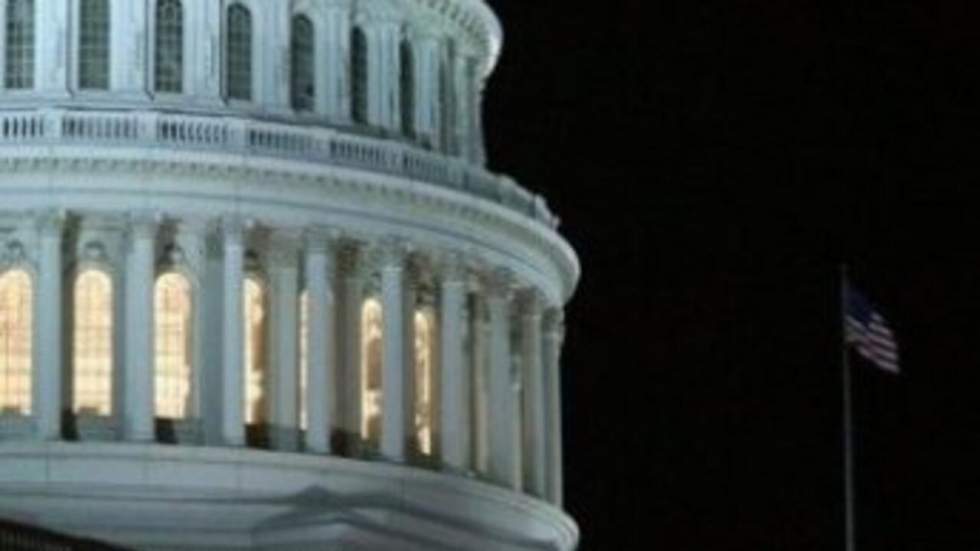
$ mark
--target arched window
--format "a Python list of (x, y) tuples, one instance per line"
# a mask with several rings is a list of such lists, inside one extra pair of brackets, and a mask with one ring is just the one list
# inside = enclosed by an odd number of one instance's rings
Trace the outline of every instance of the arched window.
[(78, 274), (74, 287), (73, 359), (74, 391), (73, 410), (80, 414), (109, 416), (112, 412), (113, 330), (113, 285), (109, 275), (100, 270), (88, 269)]
[(402, 133), (406, 136), (413, 136), (415, 133), (414, 116), (415, 104), (415, 69), (414, 56), (411, 43), (407, 41), (402, 41), (400, 48), (400, 105)]
[(314, 63), (315, 57), (314, 50), (315, 46), (314, 27), (309, 18), (304, 15), (296, 15), (292, 21), (291, 46), (291, 102), (292, 108), (298, 111), (310, 111), (314, 109), (315, 103), (315, 76)]
[(304, 430), (308, 427), (308, 416), (307, 393), (309, 367), (308, 352), (309, 316), (309, 295), (307, 291), (303, 291), (300, 296), (300, 304), (299, 347), (300, 369), (298, 389), (299, 395), (298, 399), (300, 422), (300, 428)]
[(368, 299), (362, 309), (362, 341), (361, 366), (362, 436), (366, 441), (377, 444), (381, 431), (383, 394), (382, 390), (383, 342), (382, 307), (379, 301), (375, 299)]
[(172, 272), (158, 277), (155, 287), (154, 309), (155, 387), (155, 410), (157, 418), (184, 419), (191, 415), (191, 385), (193, 368), (192, 335), (192, 324), (193, 304), (191, 283), (183, 274)]
[(34, 65), (35, 44), (34, 21), (35, 17), (34, 0), (8, 0), (6, 8), (6, 55), (4, 84), (7, 89), (29, 89), (34, 87)]
[(236, 3), (230, 6), (227, 13), (227, 50), (225, 55), (227, 92), (229, 98), (241, 100), (252, 100), (252, 18), (251, 13), (245, 6)]
[(154, 87), (157, 92), (181, 93), (183, 88), (183, 45), (184, 39), (183, 10), (180, 0), (158, 0), (156, 7), (155, 36), (155, 70)]
[(267, 420), (266, 396), (267, 354), (267, 332), (268, 316), (265, 286), (255, 278), (247, 277), (244, 286), (244, 355), (245, 385), (244, 415), (246, 424), (260, 424)]
[(109, 88), (110, 38), (110, 23), (109, 0), (81, 0), (79, 16), (78, 82), (79, 88), (86, 89), (105, 90)]
[(355, 26), (351, 35), (351, 108), (353, 122), (365, 125), (368, 121), (368, 64), (367, 40), (363, 30)]
[(32, 397), (33, 304), (33, 287), (30, 275), (22, 270), (11, 270), (0, 275), (0, 412), (27, 415), (31, 413)]
[(433, 316), (426, 310), (417, 310), (414, 317), (414, 384), (415, 390), (414, 417), (415, 435), (418, 443), (419, 449), (423, 454), (430, 455), (433, 449), (433, 426), (434, 414), (433, 408), (434, 384), (434, 347), (435, 341)]

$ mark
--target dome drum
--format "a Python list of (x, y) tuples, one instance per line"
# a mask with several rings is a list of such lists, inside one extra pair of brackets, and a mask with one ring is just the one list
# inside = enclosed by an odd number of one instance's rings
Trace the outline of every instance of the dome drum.
[(573, 550), (579, 536), (562, 505), (561, 373), (565, 304), (578, 284), (579, 263), (543, 198), (485, 167), (480, 109), (482, 89), (500, 47), (500, 25), (479, 0), (297, 0), (150, 0), (0, 0), (0, 355), (0, 508), (19, 521), (145, 549), (428, 549)]

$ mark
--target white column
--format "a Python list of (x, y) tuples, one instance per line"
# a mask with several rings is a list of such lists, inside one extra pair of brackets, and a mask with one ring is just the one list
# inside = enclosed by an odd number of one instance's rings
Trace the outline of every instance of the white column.
[(349, 70), (350, 66), (350, 45), (351, 37), (350, 13), (347, 0), (325, 0), (323, 30), (319, 31), (327, 41), (326, 54), (318, 63), (326, 67), (326, 81), (324, 87), (327, 107), (326, 111), (329, 118), (338, 123), (348, 123), (351, 118)]
[(188, 24), (185, 33), (185, 74), (187, 78), (185, 85), (185, 92), (196, 97), (199, 101), (210, 104), (219, 102), (221, 98), (221, 40), (220, 29), (224, 27), (222, 2), (204, 1), (184, 2), (185, 17)]
[(410, 322), (405, 295), (405, 264), (407, 251), (403, 243), (394, 240), (382, 244), (382, 269), (383, 366), (382, 387), (383, 391), (382, 416), (381, 453), (387, 459), (398, 462), (404, 461), (406, 457), (406, 446), (410, 404), (406, 391), (408, 385), (407, 374), (410, 367), (406, 335), (406, 324)]
[(150, 213), (138, 213), (130, 220), (130, 249), (127, 261), (125, 314), (126, 324), (124, 379), (124, 414), (123, 421), (125, 440), (137, 442), (150, 442), (155, 440), (154, 417), (154, 311), (155, 240), (160, 217)]
[(473, 457), (473, 467), (477, 472), (485, 475), (489, 473), (489, 410), (489, 357), (490, 327), (488, 321), (486, 298), (485, 294), (476, 297), (471, 314), (472, 328), (472, 345), (471, 369), (473, 380), (473, 421), (472, 425)]
[(243, 446), (245, 442), (244, 417), (244, 348), (244, 240), (246, 228), (242, 219), (230, 218), (222, 222), (223, 276), (223, 316), (222, 357), (222, 430), (223, 442), (230, 446)]
[(488, 289), (487, 304), (490, 322), (489, 425), (489, 474), (494, 481), (511, 489), (519, 490), (521, 486), (519, 417), (518, 404), (516, 400), (511, 339), (512, 278), (508, 272), (500, 271), (492, 276)]
[(401, 122), (401, 94), (400, 90), (401, 86), (400, 25), (398, 21), (385, 20), (381, 26), (382, 64), (381, 84), (382, 88), (382, 104), (384, 127), (389, 130), (396, 133), (400, 132)]
[(521, 336), (524, 373), (523, 393), (525, 417), (524, 422), (524, 463), (525, 486), (530, 493), (541, 498), (547, 498), (547, 434), (546, 414), (547, 396), (542, 363), (542, 301), (535, 291), (531, 290), (525, 295), (521, 315)]
[(270, 271), (272, 287), (269, 324), (272, 338), (271, 387), (270, 397), (272, 402), (271, 444), (274, 449), (285, 451), (297, 451), (299, 442), (299, 411), (298, 407), (299, 387), (299, 324), (299, 262), (298, 237), (288, 234), (277, 234), (272, 237), (271, 267)]
[(471, 145), (469, 128), (470, 118), (471, 99), (470, 95), (471, 91), (468, 80), (468, 59), (465, 50), (458, 49), (452, 60), (452, 83), (455, 113), (453, 130), (455, 147), (454, 153), (458, 156), (468, 160)]
[(63, 270), (62, 247), (65, 213), (50, 211), (41, 213), (37, 219), (39, 238), (37, 298), (37, 313), (36, 332), (43, 338), (36, 341), (41, 344), (35, 351), (37, 381), (35, 389), (35, 414), (37, 418), (37, 437), (42, 440), (56, 440), (61, 438), (62, 395), (63, 315), (62, 301), (63, 295)]
[(466, 322), (466, 293), (465, 270), (462, 259), (456, 255), (452, 255), (444, 261), (442, 274), (440, 309), (440, 334), (441, 414), (441, 450), (443, 463), (451, 469), (462, 471), (469, 469), (471, 464), (470, 443), (472, 422), (471, 409), (472, 381), (464, 353), (464, 330)]
[(352, 245), (339, 252), (339, 258), (342, 275), (339, 279), (342, 289), (339, 295), (342, 302), (338, 327), (342, 357), (337, 386), (338, 409), (343, 412), (342, 426), (344, 427), (346, 453), (355, 456), (360, 454), (362, 413), (360, 392), (361, 388), (361, 336), (363, 296), (363, 268), (361, 251)]
[(148, 90), (147, 65), (145, 60), (148, 22), (146, 2), (115, 2), (110, 11), (111, 22), (110, 51), (111, 58), (110, 69), (111, 88), (116, 92), (132, 97), (144, 96)]
[(438, 37), (432, 34), (420, 33), (415, 43), (415, 73), (414, 77), (415, 89), (415, 124), (416, 132), (422, 140), (431, 144), (438, 143), (438, 82), (439, 46)]
[(69, 23), (68, 4), (67, 0), (35, 2), (35, 57), (36, 61), (35, 72), (35, 89), (41, 94), (48, 97), (63, 97), (68, 95), (68, 70), (67, 70), (69, 46), (67, 42), (70, 35), (66, 30)]
[(289, 87), (289, 68), (290, 2), (263, 2), (262, 19), (255, 23), (263, 27), (257, 36), (262, 37), (260, 41), (256, 41), (254, 47), (259, 49), (258, 63), (252, 69), (261, 76), (262, 90), (255, 90), (255, 94), (260, 94), (256, 99), (273, 111), (284, 113), (291, 113)]
[(334, 282), (335, 278), (334, 237), (322, 230), (313, 230), (307, 234), (306, 245), (305, 276), (308, 305), (307, 322), (307, 362), (308, 378), (306, 388), (307, 419), (306, 446), (310, 452), (332, 454), (332, 433), (336, 424), (336, 350), (335, 305)]
[(546, 378), (548, 405), (547, 410), (548, 454), (548, 474), (547, 497), (550, 502), (561, 508), (563, 501), (563, 468), (562, 443), (560, 358), (564, 339), (564, 319), (561, 307), (553, 307), (546, 312), (544, 323), (543, 355)]

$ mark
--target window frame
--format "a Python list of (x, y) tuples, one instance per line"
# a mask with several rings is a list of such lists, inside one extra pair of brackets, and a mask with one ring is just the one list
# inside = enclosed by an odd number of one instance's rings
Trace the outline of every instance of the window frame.
[(0, 40), (0, 54), (2, 58), (0, 62), (0, 90), (7, 94), (13, 94), (28, 95), (33, 94), (37, 87), (38, 80), (37, 75), (38, 70), (37, 57), (38, 50), (37, 43), (37, 0), (26, 0), (31, 2), (33, 7), (32, 20), (32, 40), (31, 45), (33, 52), (31, 64), (32, 65), (31, 82), (29, 86), (21, 87), (9, 87), (8, 84), (10, 55), (8, 27), (9, 23), (8, 18), (12, 2), (20, 0), (6, 0), (0, 11)]
[(38, 349), (40, 342), (37, 329), (37, 317), (39, 309), (37, 283), (38, 275), (34, 266), (24, 259), (0, 266), (0, 278), (12, 272), (21, 272), (26, 274), (30, 283), (31, 297), (31, 321), (30, 325), (31, 341), (31, 347), (29, 373), (30, 389), (29, 404), (26, 413), (5, 413), (0, 410), (0, 417), (11, 418), (25, 418), (34, 416), (36, 412), (36, 406), (39, 402), (39, 386), (37, 382), (37, 363)]
[(103, 94), (112, 90), (114, 86), (113, 69), (113, 29), (115, 4), (114, 0), (105, 0), (107, 8), (106, 15), (106, 41), (105, 45), (106, 55), (106, 88), (82, 87), (82, 36), (83, 22), (82, 18), (83, 12), (83, 4), (89, 0), (73, 0), (72, 5), (74, 24), (73, 47), (71, 54), (71, 68), (70, 75), (72, 89), (83, 95), (94, 95)]
[(157, 372), (156, 351), (158, 320), (156, 305), (157, 285), (164, 276), (176, 274), (184, 278), (188, 285), (190, 305), (189, 324), (187, 351), (190, 361), (190, 373), (188, 378), (189, 392), (189, 404), (183, 418), (162, 417), (156, 407), (156, 384), (154, 388), (154, 419), (168, 419), (177, 422), (193, 420), (200, 416), (200, 389), (202, 378), (200, 346), (201, 308), (199, 302), (200, 298), (199, 283), (193, 273), (187, 266), (168, 264), (160, 267), (155, 274), (153, 288), (154, 299), (153, 334), (154, 359), (153, 364), (154, 382)]
[[(69, 324), (67, 355), (70, 376), (66, 382), (70, 389), (69, 402), (66, 406), (74, 417), (94, 417), (113, 418), (119, 416), (122, 405), (119, 401), (119, 376), (123, 363), (118, 353), (119, 341), (120, 302), (124, 297), (120, 288), (118, 275), (109, 262), (101, 260), (83, 260), (75, 265), (66, 294), (70, 298), (67, 310), (71, 316), (65, 321)], [(100, 415), (81, 414), (76, 407), (77, 395), (77, 360), (76, 356), (77, 318), (76, 290), (80, 276), (91, 271), (103, 274), (109, 281), (109, 298), (111, 302), (109, 306), (110, 320), (108, 343), (110, 365), (108, 370), (109, 378), (108, 390), (109, 406), (108, 415)]]
[[(289, 104), (294, 113), (301, 115), (311, 115), (316, 113), (318, 108), (318, 98), (320, 93), (317, 70), (318, 62), (323, 61), (318, 58), (318, 52), (317, 43), (319, 31), (317, 27), (316, 18), (304, 11), (296, 11), (291, 14), (289, 24)], [(309, 26), (309, 73), (308, 78), (309, 84), (312, 88), (312, 94), (308, 96), (309, 105), (303, 108), (297, 107), (295, 88), (297, 77), (297, 64), (296, 33), (297, 23), (303, 19)]]
[[(147, 77), (147, 86), (153, 96), (165, 98), (174, 98), (188, 93), (188, 84), (191, 79), (189, 59), (190, 49), (188, 45), (188, 10), (183, 0), (155, 0), (148, 11), (147, 15), (148, 33), (147, 50), (148, 48), (147, 63), (148, 68)], [(158, 34), (159, 29), (158, 18), (160, 4), (166, 1), (172, 1), (177, 2), (181, 9), (181, 85), (179, 91), (161, 90), (158, 86), (157, 64), (158, 60)]]
[[(221, 82), (221, 95), (225, 102), (232, 104), (246, 105), (258, 103), (261, 82), (257, 75), (261, 60), (256, 44), (261, 44), (261, 27), (262, 15), (258, 10), (257, 6), (247, 0), (233, 0), (223, 5), (221, 15), (221, 39), (220, 60)], [(244, 9), (249, 19), (249, 58), (249, 93), (248, 98), (232, 97), (230, 87), (230, 61), (231, 13), (234, 8)]]

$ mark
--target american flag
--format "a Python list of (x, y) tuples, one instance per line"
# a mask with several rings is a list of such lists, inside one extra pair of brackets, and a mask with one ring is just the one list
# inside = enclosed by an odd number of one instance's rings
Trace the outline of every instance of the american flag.
[(849, 286), (847, 293), (847, 300), (845, 314), (845, 340), (848, 346), (853, 346), (860, 355), (884, 371), (896, 374), (900, 373), (898, 347), (893, 333), (887, 321), (861, 293)]

